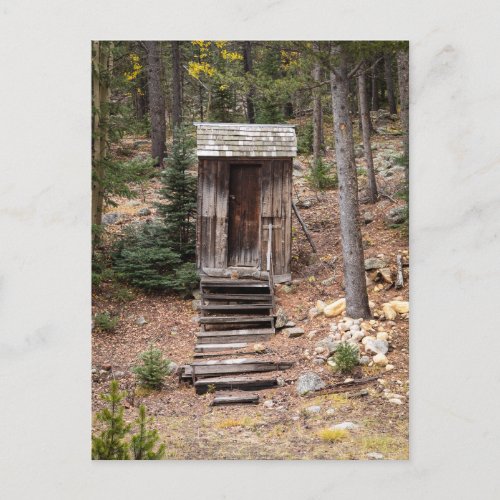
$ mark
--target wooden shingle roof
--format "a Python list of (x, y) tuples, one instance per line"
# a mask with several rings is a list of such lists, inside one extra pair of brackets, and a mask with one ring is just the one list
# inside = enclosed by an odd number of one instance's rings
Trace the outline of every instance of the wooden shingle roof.
[(247, 157), (295, 157), (297, 153), (297, 144), (294, 126), (285, 124), (249, 124), (227, 123), (204, 123), (196, 122), (197, 134), (197, 156)]

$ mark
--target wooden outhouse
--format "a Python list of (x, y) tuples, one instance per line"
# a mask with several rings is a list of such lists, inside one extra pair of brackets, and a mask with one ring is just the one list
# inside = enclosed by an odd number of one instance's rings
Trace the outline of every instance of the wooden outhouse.
[[(234, 273), (240, 276), (254, 276), (266, 272), (271, 249), (272, 255), (274, 283), (290, 281), (292, 189), (292, 164), (297, 150), (295, 128), (290, 125), (236, 124), (214, 123), (195, 123), (197, 130), (197, 153), (199, 160), (198, 187), (197, 254), (198, 269), (201, 275), (218, 276), (228, 276)], [(271, 248), (267, 245), (271, 231)]]

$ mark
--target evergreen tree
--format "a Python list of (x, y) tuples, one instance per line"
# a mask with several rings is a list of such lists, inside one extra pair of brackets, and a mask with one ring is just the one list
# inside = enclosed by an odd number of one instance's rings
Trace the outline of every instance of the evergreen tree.
[(195, 225), (197, 181), (195, 176), (191, 175), (188, 170), (195, 160), (193, 138), (189, 136), (186, 127), (180, 127), (175, 130), (172, 153), (167, 162), (167, 167), (162, 174), (162, 180), (163, 186), (160, 193), (166, 203), (158, 203), (159, 213), (163, 216), (167, 234), (170, 241), (170, 248), (179, 255), (183, 261), (194, 257), (195, 243)]
[(92, 459), (97, 460), (127, 460), (129, 457), (129, 448), (128, 443), (123, 440), (130, 428), (123, 418), (123, 408), (121, 402), (127, 393), (119, 390), (118, 382), (114, 379), (110, 385), (110, 392), (101, 396), (108, 406), (97, 413), (97, 420), (106, 426), (97, 436), (92, 436)]
[(142, 365), (136, 366), (132, 370), (138, 378), (141, 385), (148, 388), (157, 389), (161, 388), (164, 379), (169, 372), (170, 361), (163, 358), (162, 352), (151, 345), (148, 350), (142, 353), (139, 357), (142, 362)]
[(152, 423), (152, 418), (147, 418), (146, 413), (145, 405), (140, 405), (139, 410), (139, 415), (135, 422), (137, 428), (137, 433), (132, 436), (131, 441), (131, 448), (132, 454), (135, 460), (159, 460), (164, 458), (166, 445), (162, 442), (155, 451), (155, 447), (159, 440), (159, 435), (157, 430), (148, 428)]

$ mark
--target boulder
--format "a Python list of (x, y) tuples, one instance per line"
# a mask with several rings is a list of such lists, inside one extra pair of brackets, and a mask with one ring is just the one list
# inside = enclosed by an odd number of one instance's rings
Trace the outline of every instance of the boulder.
[(390, 301), (389, 304), (395, 312), (400, 314), (404, 314), (409, 312), (409, 303), (408, 301), (404, 301), (394, 300), (395, 301)]
[(147, 323), (147, 322), (143, 316), (141, 316), (135, 321), (136, 325), (141, 326)]
[(320, 376), (313, 372), (306, 372), (298, 377), (296, 385), (296, 390), (299, 395), (305, 395), (305, 394), (323, 389), (325, 387), (325, 383)]
[(367, 211), (365, 212), (364, 212), (362, 217), (365, 224), (368, 224), (374, 221), (374, 216), (372, 212), (368, 211)]
[(255, 343), (253, 347), (254, 352), (258, 353), (262, 353), (266, 351), (266, 347), (264, 344), (260, 343)]
[(391, 209), (387, 214), (385, 220), (388, 225), (401, 224), (406, 220), (407, 216), (407, 206), (401, 206), (397, 207)]
[(346, 307), (346, 302), (345, 298), (342, 298), (330, 304), (329, 304), (324, 308), (323, 312), (326, 317), (332, 317), (337, 316), (341, 314), (345, 311)]
[(298, 327), (294, 327), (292, 328), (284, 328), (283, 331), (289, 338), (296, 338), (302, 336), (305, 332), (303, 328)]
[(364, 266), (365, 264), (365, 270), (379, 269), (387, 267), (387, 261), (386, 263), (383, 259), (376, 257), (371, 257), (373, 258), (369, 258), (365, 259)]
[(389, 303), (386, 303), (382, 305), (382, 311), (385, 316), (387, 320), (393, 320), (396, 318), (397, 314), (395, 310), (393, 308)]
[(103, 215), (102, 218), (102, 224), (105, 225), (115, 224), (121, 220), (122, 216), (122, 214), (117, 212), (111, 212), (113, 213), (108, 213)]
[(384, 355), (388, 352), (389, 346), (388, 342), (384, 340), (369, 340), (369, 341), (365, 343), (365, 350), (374, 354), (384, 354)]
[(152, 212), (151, 211), (149, 208), (141, 208), (137, 213), (137, 215), (142, 216), (147, 216), (151, 215)]
[(331, 429), (332, 429), (353, 430), (358, 428), (360, 426), (352, 422), (342, 422), (342, 423), (332, 426)]
[(282, 308), (279, 308), (277, 312), (275, 324), (275, 328), (283, 328), (286, 324), (288, 321), (288, 317), (285, 312)]
[(321, 409), (321, 406), (317, 405), (313, 405), (306, 408), (305, 407), (305, 412), (309, 414), (315, 414), (320, 413)]
[(373, 361), (376, 365), (384, 367), (388, 364), (388, 362), (387, 358), (384, 354), (380, 353), (373, 357)]

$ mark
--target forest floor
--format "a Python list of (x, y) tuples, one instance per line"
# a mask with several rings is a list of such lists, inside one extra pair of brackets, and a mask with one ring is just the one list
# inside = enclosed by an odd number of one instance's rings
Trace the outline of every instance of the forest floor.
[[(124, 291), (124, 285), (105, 280), (93, 293), (93, 314), (106, 311), (120, 318), (114, 333), (93, 330), (92, 339), (92, 405), (94, 413), (102, 407), (101, 393), (106, 392), (111, 378), (118, 378), (121, 387), (127, 391), (125, 417), (129, 422), (136, 418), (138, 404), (145, 404), (166, 446), (168, 459), (367, 459), (372, 458), (407, 459), (409, 455), (409, 343), (408, 318), (400, 315), (392, 322), (377, 318), (373, 329), (388, 331), (390, 338), (389, 363), (395, 367), (389, 371), (376, 365), (359, 367), (357, 376), (376, 377), (372, 382), (347, 392), (302, 397), (297, 394), (294, 383), (301, 373), (316, 372), (328, 385), (343, 381), (346, 377), (335, 373), (325, 364), (315, 363), (315, 345), (330, 333), (330, 327), (340, 319), (320, 315), (310, 320), (308, 313), (318, 299), (328, 303), (344, 296), (342, 285), (342, 258), (337, 190), (316, 194), (308, 188), (304, 175), (309, 159), (300, 157), (294, 172), (294, 190), (304, 219), (318, 248), (318, 257), (312, 260), (310, 248), (296, 220), (293, 227), (292, 284), (276, 286), (277, 306), (282, 308), (290, 319), (305, 330), (305, 334), (297, 338), (289, 338), (280, 331), (266, 345), (269, 355), (296, 362), (292, 368), (281, 373), (286, 382), (284, 386), (261, 391), (259, 405), (210, 407), (213, 394), (196, 395), (192, 386), (179, 385), (176, 376), (169, 377), (161, 391), (151, 391), (137, 387), (131, 369), (137, 362), (137, 358), (152, 342), (161, 349), (165, 356), (179, 365), (191, 362), (198, 326), (192, 300), (173, 295), (150, 295), (137, 290)], [(394, 272), (398, 253), (408, 265), (408, 236), (403, 230), (388, 226), (385, 220), (389, 210), (406, 203), (393, 195), (401, 184), (403, 175), (399, 167), (387, 176), (393, 156), (402, 154), (402, 141), (394, 125), (385, 122), (373, 137), (374, 159), (379, 172), (377, 179), (385, 195), (374, 205), (362, 204), (360, 208), (365, 257), (383, 257)], [(143, 200), (116, 199), (117, 206), (108, 211), (120, 214), (118, 223), (107, 225), (109, 235), (120, 233), (127, 224), (155, 217), (154, 201), (158, 199), (159, 180), (153, 180), (145, 186)], [(408, 300), (408, 267), (404, 267), (404, 288), (396, 290), (393, 286), (373, 283), (368, 286), (369, 298), (379, 310), (382, 303), (396, 299)], [(357, 425), (338, 442), (324, 441), (319, 434), (321, 430), (343, 422), (351, 422)], [(150, 208), (151, 215), (137, 216), (140, 208)], [(140, 141), (138, 152), (148, 150), (148, 141)], [(372, 223), (364, 223), (364, 212), (371, 212)], [(366, 184), (366, 177), (360, 175), (360, 190)], [(307, 409), (313, 406), (321, 407), (317, 414)], [(146, 319), (145, 325), (136, 324), (139, 317)], [(327, 150), (327, 159), (334, 159), (334, 153)], [(363, 167), (364, 159), (357, 158), (358, 167)]]

